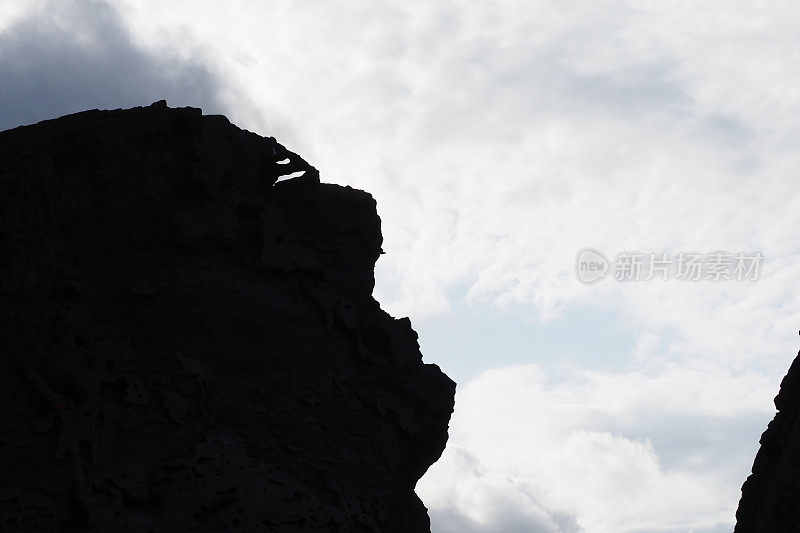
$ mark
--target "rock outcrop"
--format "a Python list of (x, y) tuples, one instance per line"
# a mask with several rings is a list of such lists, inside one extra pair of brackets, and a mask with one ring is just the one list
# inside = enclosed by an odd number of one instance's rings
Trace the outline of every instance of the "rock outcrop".
[(199, 108), (172, 109), (162, 101), (148, 107), (110, 111), (88, 111), (0, 133), (0, 231), (1, 327), (0, 385), (3, 413), (0, 435), (0, 531), (396, 531), (406, 533), (429, 530), (427, 512), (414, 492), (416, 482), (443, 451), (456, 386), (433, 364), (424, 364), (409, 320), (389, 317), (372, 297), (374, 264), (381, 252), (380, 222), (372, 196), (352, 188), (320, 183), (316, 169), (275, 141), (237, 128), (221, 116), (203, 116)]
[(742, 488), (742, 495), (736, 515), (737, 521), (734, 533), (795, 533), (800, 531), (800, 355), (797, 356), (781, 384), (779, 393), (774, 400), (778, 412), (760, 439), (761, 446), (756, 456), (751, 473)]

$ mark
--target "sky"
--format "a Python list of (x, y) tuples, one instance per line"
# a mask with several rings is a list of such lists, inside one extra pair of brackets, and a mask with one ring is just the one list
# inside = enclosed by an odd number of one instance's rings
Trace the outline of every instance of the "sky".
[[(238, 126), (273, 137), (320, 169), (322, 180), (368, 190), (377, 199), (386, 252), (377, 263), (375, 297), (392, 316), (410, 316), (426, 362), (436, 363), (459, 384), (447, 449), (416, 487), (430, 512), (433, 533), (565, 533), (730, 532), (742, 485), (750, 470), (760, 435), (774, 414), (773, 397), (798, 348), (800, 301), (789, 285), (800, 276), (800, 194), (798, 187), (800, 120), (800, 6), (795, 2), (667, 1), (311, 1), (0, 0), (0, 130), (86, 109), (130, 107), (166, 98), (171, 107), (190, 105), (226, 115)], [(625, 257), (668, 254), (675, 269), (679, 253), (702, 253), (708, 268), (713, 252), (761, 254), (757, 279), (685, 280), (670, 270), (665, 279), (618, 280)], [(576, 258), (587, 247), (607, 258), (607, 276), (590, 285), (579, 280)]]

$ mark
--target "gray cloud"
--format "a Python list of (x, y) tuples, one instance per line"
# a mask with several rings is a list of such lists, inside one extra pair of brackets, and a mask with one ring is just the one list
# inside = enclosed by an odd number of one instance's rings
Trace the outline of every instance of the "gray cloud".
[(167, 99), (170, 105), (203, 107), (208, 112), (223, 112), (223, 107), (218, 96), (220, 81), (211, 69), (200, 61), (182, 61), (167, 50), (156, 52), (144, 50), (135, 43), (115, 8), (101, 0), (82, 1), (60, 0), (46, 3), (0, 34), (0, 130), (6, 129), (91, 108), (114, 108), (146, 105), (156, 100)]
[(430, 510), (432, 531), (439, 533), (581, 533), (585, 531), (579, 526), (575, 517), (571, 515), (557, 514), (534, 516), (530, 513), (530, 505), (526, 507), (511, 504), (503, 506), (501, 502), (497, 502), (499, 506), (487, 524), (480, 523), (464, 515), (462, 511), (455, 506)]
[(525, 509), (519, 508), (508, 508), (509, 514), (495, 516), (491, 523), (482, 524), (467, 517), (456, 507), (450, 507), (441, 509), (434, 509), (430, 511), (432, 531), (440, 533), (570, 533), (577, 530), (554, 528), (552, 524), (537, 517), (531, 517), (525, 513)]

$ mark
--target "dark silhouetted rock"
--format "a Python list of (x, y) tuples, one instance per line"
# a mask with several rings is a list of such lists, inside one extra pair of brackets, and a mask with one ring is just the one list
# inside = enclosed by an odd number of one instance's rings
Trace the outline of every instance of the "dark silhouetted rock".
[(775, 403), (778, 412), (760, 439), (761, 446), (756, 456), (751, 473), (742, 488), (742, 495), (736, 515), (737, 521), (734, 533), (800, 533), (800, 354), (794, 361), (782, 382)]
[[(234, 127), (223, 116), (203, 116), (198, 108), (170, 109), (162, 101), (149, 107), (110, 111), (89, 111), (0, 133), (2, 321), (0, 469), (0, 531), (238, 531), (413, 532), (430, 530), (426, 510), (414, 492), (415, 483), (444, 450), (455, 386), (435, 365), (424, 364), (409, 319), (391, 319), (371, 296), (382, 239), (374, 199), (366, 192), (320, 182), (317, 170), (275, 141)], [(280, 175), (305, 174), (279, 181)]]

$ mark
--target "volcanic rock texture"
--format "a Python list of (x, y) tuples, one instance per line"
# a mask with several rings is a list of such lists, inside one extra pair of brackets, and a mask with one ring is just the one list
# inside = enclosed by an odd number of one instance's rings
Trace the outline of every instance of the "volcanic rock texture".
[(414, 485), (444, 449), (456, 385), (434, 365), (424, 364), (409, 320), (389, 317), (372, 297), (374, 264), (381, 252), (380, 222), (372, 196), (352, 188), (320, 183), (317, 170), (275, 141), (237, 128), (221, 116), (204, 116), (195, 108), (172, 109), (162, 101), (148, 107), (111, 111), (88, 111), (0, 133), (0, 252), (2, 313), (0, 371), (0, 531), (236, 531), (413, 532), (430, 530), (426, 510), (414, 493)]
[(778, 412), (760, 439), (761, 446), (754, 461), (752, 472), (742, 487), (742, 495), (736, 515), (737, 519), (735, 533), (800, 533), (800, 355), (797, 356), (781, 384), (775, 403)]

